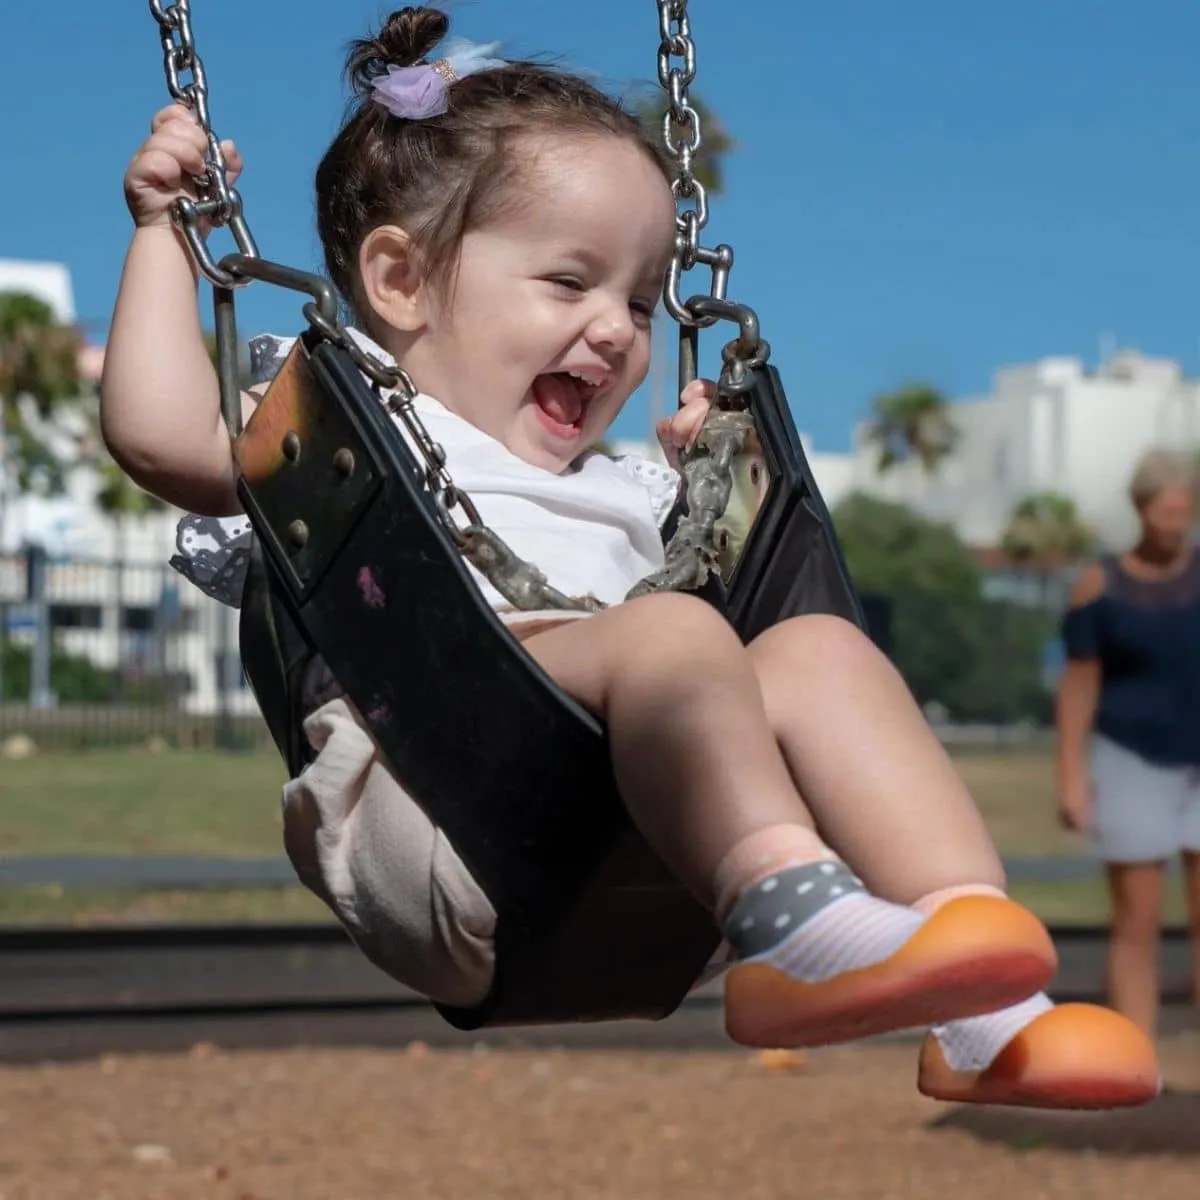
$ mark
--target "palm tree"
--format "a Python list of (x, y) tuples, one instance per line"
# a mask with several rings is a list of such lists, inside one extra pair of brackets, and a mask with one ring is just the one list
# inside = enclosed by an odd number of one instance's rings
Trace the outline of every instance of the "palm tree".
[(3, 417), (0, 432), (0, 464), (4, 473), (0, 485), (0, 539), (2, 543), (9, 499), (20, 492), (37, 491), (47, 495), (61, 493), (65, 480), (64, 464), (32, 423), (26, 405), (31, 404), (38, 421), (50, 421), (64, 402), (78, 398), (80, 390), (78, 357), (84, 341), (78, 328), (57, 321), (51, 306), (35, 296), (22, 292), (0, 293), (0, 403)]
[(1015, 505), (1001, 540), (1001, 548), (1012, 561), (1022, 563), (1053, 560), (1058, 563), (1073, 561), (1093, 551), (1097, 543), (1096, 532), (1079, 516), (1074, 500), (1061, 493), (1049, 491), (1028, 495)]
[(1098, 543), (1096, 532), (1081, 519), (1073, 500), (1062, 493), (1050, 491), (1028, 495), (1015, 505), (1001, 539), (1001, 549), (1012, 562), (1027, 566), (1036, 566), (1041, 576), (1041, 600), (1044, 607), (1049, 608), (1052, 600), (1051, 585), (1057, 569), (1092, 552)]
[(930, 385), (917, 383), (905, 385), (895, 391), (878, 396), (873, 402), (873, 416), (866, 429), (866, 441), (878, 448), (877, 470), (882, 474), (899, 464), (916, 458), (925, 472), (933, 474), (942, 460), (955, 449), (961, 434), (952, 418), (948, 401), (942, 393)]

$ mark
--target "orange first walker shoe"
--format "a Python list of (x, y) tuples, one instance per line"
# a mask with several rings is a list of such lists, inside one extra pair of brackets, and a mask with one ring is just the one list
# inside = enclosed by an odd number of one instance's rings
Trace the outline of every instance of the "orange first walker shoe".
[(920, 1051), (918, 1087), (923, 1095), (944, 1101), (1057, 1109), (1106, 1109), (1137, 1106), (1156, 1098), (1162, 1086), (1155, 1050), (1149, 1038), (1130, 1020), (1109, 1009), (1087, 1004), (1066, 1004), (1045, 1011), (1011, 1039), (989, 1065), (981, 1069), (954, 1069), (948, 1064), (942, 1046), (933, 1032), (928, 1035)]
[(933, 913), (897, 950), (871, 966), (837, 972), (813, 970), (807, 982), (800, 972), (784, 969), (788, 951), (764, 953), (735, 963), (726, 974), (725, 998), (726, 1030), (732, 1039), (744, 1045), (763, 1048), (797, 1048), (833, 1044), (994, 1011), (1026, 999), (1048, 983), (1057, 968), (1057, 956), (1049, 933), (1034, 915), (1010, 899), (989, 895), (968, 895), (950, 901)]

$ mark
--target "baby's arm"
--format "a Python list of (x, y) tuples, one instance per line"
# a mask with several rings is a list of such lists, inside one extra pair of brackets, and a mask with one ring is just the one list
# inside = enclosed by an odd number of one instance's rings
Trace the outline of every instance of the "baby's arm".
[[(201, 515), (226, 515), (239, 512), (231, 443), (221, 418), (217, 378), (204, 342), (197, 301), (197, 272), (185, 242), (169, 221), (169, 207), (177, 196), (188, 193), (190, 178), (204, 172), (205, 135), (186, 108), (174, 104), (154, 117), (151, 136), (131, 162), (125, 177), (125, 194), (136, 228), (126, 259), (107, 346), (101, 389), (101, 426), (106, 445), (121, 468), (140, 486), (169, 503)], [(240, 171), (241, 161), (232, 145), (224, 146), (231, 183)], [(252, 409), (255, 397), (243, 395), (243, 410)]]

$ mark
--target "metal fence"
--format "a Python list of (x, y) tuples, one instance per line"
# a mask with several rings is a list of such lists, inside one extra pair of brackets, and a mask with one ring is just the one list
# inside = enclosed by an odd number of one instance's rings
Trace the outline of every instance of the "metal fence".
[[(49, 558), (35, 551), (0, 558), (0, 740), (27, 735), (39, 749), (132, 745), (153, 740), (187, 748), (249, 748), (268, 745), (270, 740), (242, 671), (237, 642), (238, 613), (207, 598), (163, 562), (141, 563)], [(987, 726), (1044, 725), (1050, 720), (1061, 596), (1043, 584), (1024, 591), (993, 587), (979, 598), (957, 601), (918, 592), (864, 597), (873, 635), (894, 660), (928, 714), (941, 724)]]
[(237, 613), (205, 597), (165, 564), (51, 558), (35, 548), (22, 555), (0, 556), (0, 739), (29, 736), (39, 749), (126, 745), (161, 740), (172, 746), (240, 748), (265, 744), (269, 739), (242, 671), (237, 646)]

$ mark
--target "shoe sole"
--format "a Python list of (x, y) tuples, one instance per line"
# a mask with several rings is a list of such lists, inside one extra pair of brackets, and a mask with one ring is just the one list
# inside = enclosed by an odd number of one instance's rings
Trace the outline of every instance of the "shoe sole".
[(1053, 977), (1058, 963), (1052, 941), (1040, 921), (1017, 904), (992, 896), (966, 896), (942, 906), (898, 952), (872, 967), (850, 971), (822, 983), (808, 984), (765, 962), (736, 963), (727, 973), (725, 992), (726, 1031), (733, 1041), (755, 1048), (805, 1048), (840, 1043), (991, 1012), (1015, 1004), (1042, 989)]

